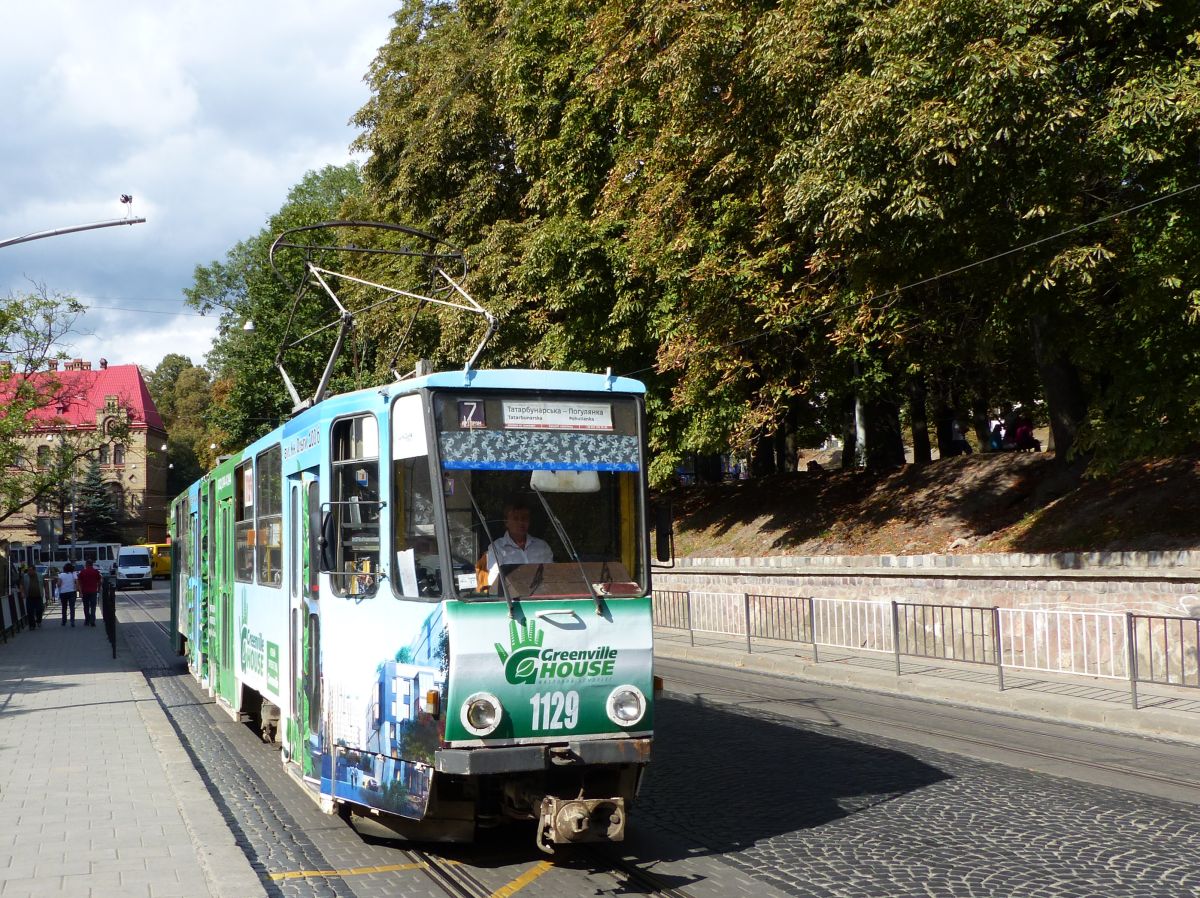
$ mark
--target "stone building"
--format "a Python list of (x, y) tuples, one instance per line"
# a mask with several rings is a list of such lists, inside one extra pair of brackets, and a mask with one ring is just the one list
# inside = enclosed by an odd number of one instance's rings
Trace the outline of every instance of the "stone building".
[[(57, 441), (87, 447), (99, 460), (102, 477), (113, 498), (124, 543), (165, 542), (169, 499), (166, 494), (167, 465), (166, 434), (162, 419), (150, 395), (140, 369), (135, 365), (109, 366), (103, 358), (94, 370), (91, 362), (77, 359), (61, 365), (51, 360), (49, 370), (32, 376), (57, 380), (56, 401), (31, 415), (36, 423), (29, 440), (28, 459), (40, 466), (50, 462)], [(73, 510), (44, 503), (0, 524), (0, 539), (29, 543), (38, 541), (48, 527), (61, 528), (62, 540), (70, 540)], [(81, 481), (88, 462), (83, 459), (74, 474)]]

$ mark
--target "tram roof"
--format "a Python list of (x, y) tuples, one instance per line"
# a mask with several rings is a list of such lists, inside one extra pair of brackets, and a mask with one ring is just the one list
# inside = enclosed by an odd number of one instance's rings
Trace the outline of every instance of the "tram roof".
[(634, 379), (597, 373), (550, 370), (510, 369), (467, 370), (440, 372), (396, 383), (403, 386), (463, 388), (478, 389), (509, 389), (596, 392), (645, 393), (643, 382)]
[(328, 397), (313, 409), (333, 408), (359, 397), (385, 390), (395, 396), (427, 388), (437, 388), (463, 390), (498, 390), (630, 394), (645, 394), (645, 386), (640, 380), (597, 373), (554, 370), (510, 369), (473, 369), (441, 372), (415, 377)]

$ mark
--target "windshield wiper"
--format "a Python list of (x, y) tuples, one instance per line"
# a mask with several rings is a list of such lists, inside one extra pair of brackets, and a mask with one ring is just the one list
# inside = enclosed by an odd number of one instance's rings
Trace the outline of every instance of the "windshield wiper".
[[(492, 551), (492, 538), (487, 522), (474, 498), (469, 486), (464, 482), (463, 487), (474, 511), (488, 539), (488, 544), (486, 552), (490, 568), (492, 561), (490, 556)], [(510, 619), (514, 619), (514, 605), (512, 597), (509, 592), (505, 576), (497, 558), (495, 563), (499, 585), (507, 606)], [(478, 583), (475, 588), (478, 590)]]
[(592, 585), (583, 566), (582, 562), (573, 546), (565, 529), (541, 491), (531, 483), (531, 489), (538, 497), (548, 517), (555, 529), (562, 543), (577, 566), (581, 577), (593, 599), (598, 615), (604, 615), (604, 608), (600, 597)]

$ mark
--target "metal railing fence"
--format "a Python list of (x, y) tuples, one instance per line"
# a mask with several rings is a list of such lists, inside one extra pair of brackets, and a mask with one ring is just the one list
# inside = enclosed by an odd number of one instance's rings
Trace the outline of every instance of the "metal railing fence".
[(1055, 673), (1070, 673), (1117, 679), (1127, 679), (1127, 631), (1123, 615), (1118, 613), (1066, 610), (1005, 608), (999, 610), (1004, 665), (1008, 667)]
[(1005, 669), (1084, 675), (1129, 681), (1133, 708), (1139, 708), (1138, 683), (1200, 688), (1200, 619), (1160, 615), (1049, 609), (1024, 609), (821, 598), (773, 594), (654, 590), (654, 625), (659, 628), (686, 631), (693, 646), (697, 633), (739, 637), (748, 653), (755, 652), (755, 641), (809, 645), (817, 662), (821, 646), (894, 655), (897, 676), (904, 656), (992, 666), (1003, 691)]
[(988, 665), (996, 668), (1000, 686), (1003, 690), (1003, 673), (998, 608), (902, 603), (892, 601), (893, 627), (897, 675), (900, 675), (900, 659), (903, 655), (940, 660), (950, 660)]
[(1142, 682), (1200, 689), (1200, 619), (1143, 614), (1131, 612), (1126, 614), (1129, 648), (1128, 663), (1130, 675), (1132, 705), (1136, 710), (1139, 704), (1137, 685)]
[(687, 630), (694, 645), (694, 632), (691, 625), (690, 608), (690, 593), (682, 591), (655, 590), (653, 594), (652, 608), (653, 614), (653, 624), (658, 627), (669, 629)]
[(815, 608), (813, 600), (809, 597), (756, 594), (745, 594), (745, 631), (747, 652), (753, 652), (753, 638), (774, 639), (779, 641), (805, 643), (811, 646), (814, 654), (814, 660), (818, 660), (816, 641)]

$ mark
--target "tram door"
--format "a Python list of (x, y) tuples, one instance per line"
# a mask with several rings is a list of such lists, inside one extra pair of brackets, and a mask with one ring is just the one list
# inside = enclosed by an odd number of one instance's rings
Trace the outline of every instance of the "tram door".
[(219, 647), (216, 686), (217, 693), (232, 704), (235, 700), (234, 696), (233, 643), (234, 638), (232, 582), (233, 578), (234, 531), (233, 516), (233, 498), (225, 498), (220, 501), (218, 536), (217, 573)]
[(215, 484), (211, 480), (201, 492), (201, 551), (200, 568), (201, 576), (199, 605), (201, 610), (199, 625), (200, 638), (197, 644), (197, 668), (204, 683), (211, 688), (213, 681), (211, 666), (216, 638), (213, 628), (215, 617), (214, 599), (215, 585), (214, 565), (216, 552), (215, 535)]
[(303, 472), (291, 481), (292, 514), (290, 524), (293, 552), (290, 572), (289, 619), (289, 642), (291, 697), (287, 727), (290, 757), (300, 763), (304, 777), (319, 781), (321, 752), (320, 742), (321, 666), (320, 659), (319, 570), (320, 503), (319, 480), (315, 472)]

